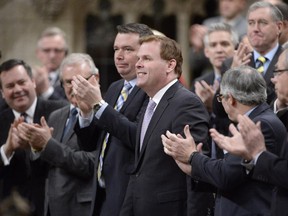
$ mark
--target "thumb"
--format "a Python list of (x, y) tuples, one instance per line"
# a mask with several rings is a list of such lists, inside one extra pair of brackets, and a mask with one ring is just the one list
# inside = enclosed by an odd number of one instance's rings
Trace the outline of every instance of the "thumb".
[(42, 128), (43, 127), (48, 127), (47, 123), (44, 116), (42, 116), (40, 120)]
[(196, 147), (196, 149), (198, 152), (202, 152), (203, 143), (199, 143)]
[(256, 124), (257, 127), (260, 131), (261, 129), (261, 122), (259, 120)]
[(184, 133), (187, 139), (188, 138), (192, 138), (193, 140), (192, 134), (191, 136), (189, 125), (185, 125), (184, 129)]

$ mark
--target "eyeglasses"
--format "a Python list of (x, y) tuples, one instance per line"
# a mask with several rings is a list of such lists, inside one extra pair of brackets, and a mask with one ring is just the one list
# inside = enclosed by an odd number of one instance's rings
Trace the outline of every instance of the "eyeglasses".
[[(69, 88), (72, 87), (72, 79), (67, 80), (61, 81), (61, 85), (62, 87), (65, 86)], [(91, 77), (95, 75), (96, 74), (90, 74), (87, 78), (83, 77), (84, 79), (88, 81)]]
[(274, 70), (273, 73), (274, 77), (278, 76), (282, 73), (284, 72), (288, 72), (288, 69), (280, 69), (278, 70)]
[(221, 103), (224, 96), (221, 94), (217, 94), (216, 97), (217, 101), (220, 103)]
[(63, 52), (67, 50), (65, 49), (60, 49), (54, 48), (56, 49), (50, 48), (45, 48), (47, 49), (42, 49), (43, 52), (47, 54), (51, 52), (53, 52), (57, 54), (63, 53)]

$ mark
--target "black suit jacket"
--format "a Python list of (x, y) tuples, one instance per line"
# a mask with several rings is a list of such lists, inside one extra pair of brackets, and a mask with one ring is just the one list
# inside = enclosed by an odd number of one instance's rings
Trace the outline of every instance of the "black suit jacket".
[[(136, 86), (133, 88), (119, 113), (113, 108), (115, 106), (124, 84), (124, 80), (122, 79), (111, 84), (105, 95), (105, 100), (109, 105), (102, 114), (100, 119), (95, 121), (94, 125), (103, 129), (99, 137), (97, 144), (90, 139), (93, 142), (87, 142), (85, 148), (91, 150), (96, 149), (96, 155), (93, 191), (93, 201), (90, 216), (101, 208), (100, 215), (103, 216), (118, 216), (123, 203), (130, 175), (133, 169), (134, 161), (134, 145), (124, 142), (110, 134), (109, 141), (105, 151), (102, 171), (105, 181), (105, 187), (106, 197), (105, 201), (98, 202), (97, 172), (98, 164), (103, 142), (107, 133), (119, 129), (116, 125), (116, 120), (111, 116), (120, 114), (126, 117), (130, 122), (137, 122), (143, 111), (143, 106), (146, 106), (148, 97), (145, 92)], [(80, 136), (87, 140), (87, 132), (82, 130), (89, 130), (94, 132), (95, 130), (91, 129), (92, 125), (88, 128), (79, 130), (83, 134)], [(112, 122), (112, 128), (110, 127), (108, 122)], [(125, 137), (125, 134), (121, 135)]]
[(286, 127), (287, 134), (286, 141), (282, 148), (281, 157), (278, 156), (267, 151), (263, 152), (259, 157), (253, 171), (253, 178), (257, 180), (262, 181), (266, 183), (276, 185), (275, 192), (275, 196), (273, 197), (272, 210), (272, 215), (277, 216), (288, 215), (287, 202), (288, 204), (288, 152), (287, 148), (288, 144), (288, 110), (286, 113), (279, 117)]
[[(192, 163), (192, 176), (195, 180), (209, 183), (218, 188), (218, 190), (215, 207), (215, 216), (228, 215), (245, 215), (249, 216), (264, 215), (270, 215), (273, 190), (273, 186), (256, 180), (252, 180), (249, 175), (246, 174), (246, 171), (241, 164), (242, 159), (227, 153), (223, 160), (218, 160), (212, 159), (200, 154), (194, 155)], [(249, 116), (254, 122), (261, 121), (261, 128), (265, 138), (265, 142), (267, 149), (275, 154), (279, 155), (285, 139), (286, 130), (282, 123), (272, 111), (268, 105), (264, 103), (255, 108)]]
[[(43, 215), (44, 197), (44, 188), (47, 168), (44, 163), (38, 160), (31, 162), (29, 159), (30, 150), (17, 149), (11, 161), (9, 166), (4, 166), (1, 163), (0, 170), (0, 178), (1, 184), (0, 192), (1, 200), (10, 195), (13, 189), (17, 190), (19, 193), (30, 201), (31, 201), (31, 207), (34, 214), (32, 215)], [(40, 119), (43, 115), (47, 119), (52, 111), (64, 106), (66, 103), (58, 101), (48, 101), (38, 98), (33, 120), (34, 123), (40, 123)], [(11, 108), (9, 108), (0, 113), (0, 144), (3, 145), (6, 141), (11, 123), (14, 121), (14, 115)]]
[(129, 182), (125, 199), (120, 215), (155, 216), (169, 215), (174, 216), (190, 215), (187, 209), (187, 199), (190, 195), (190, 191), (187, 190), (187, 181), (186, 176), (178, 167), (173, 158), (164, 153), (161, 139), (161, 135), (166, 133), (167, 129), (173, 133), (182, 133), (183, 129), (186, 124), (190, 125), (192, 134), (197, 142), (206, 142), (208, 127), (208, 114), (203, 104), (197, 96), (185, 88), (178, 82), (169, 88), (162, 98), (156, 109), (148, 127), (143, 143), (142, 151), (139, 153), (140, 143), (140, 132), (143, 119), (143, 115), (138, 125), (129, 121), (130, 120), (117, 116), (111, 116), (112, 119), (118, 119), (109, 125), (116, 130), (112, 132), (119, 138), (132, 145), (136, 143), (135, 156), (135, 166)]

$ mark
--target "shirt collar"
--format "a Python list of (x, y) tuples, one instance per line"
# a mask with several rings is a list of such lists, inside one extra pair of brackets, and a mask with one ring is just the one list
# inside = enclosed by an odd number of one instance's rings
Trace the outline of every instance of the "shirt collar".
[[(278, 49), (279, 45), (278, 42), (277, 44), (274, 48), (264, 55), (264, 57), (270, 61), (272, 60), (274, 56)], [(254, 62), (256, 62), (258, 58), (259, 57), (261, 56), (260, 53), (259, 53), (255, 50), (253, 50), (254, 60)]]
[[(37, 96), (32, 104), (25, 112), (27, 114), (28, 118), (32, 120), (33, 123), (33, 121), (35, 112), (37, 103)], [(14, 114), (15, 118), (19, 118), (21, 114), (22, 113), (17, 112), (16, 110), (12, 110)]]
[(177, 82), (178, 79), (174, 79), (156, 93), (152, 99), (156, 104), (157, 104), (155, 108), (156, 108), (163, 96), (170, 87)]

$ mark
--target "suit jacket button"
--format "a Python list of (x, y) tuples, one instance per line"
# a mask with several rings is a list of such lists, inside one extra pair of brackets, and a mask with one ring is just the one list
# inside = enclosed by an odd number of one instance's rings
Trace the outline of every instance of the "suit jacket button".
[(141, 175), (138, 173), (135, 175), (136, 177), (137, 178)]

